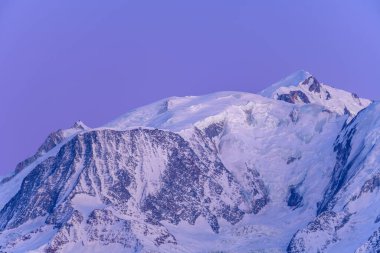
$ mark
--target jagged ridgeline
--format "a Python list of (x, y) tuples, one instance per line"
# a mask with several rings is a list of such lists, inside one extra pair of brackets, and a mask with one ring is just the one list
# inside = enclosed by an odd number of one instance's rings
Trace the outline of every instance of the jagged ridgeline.
[(378, 204), (380, 180), (379, 162), (380, 152), (377, 143), (380, 130), (379, 104), (324, 84), (305, 71), (300, 71), (262, 91), (260, 95), (238, 92), (221, 92), (203, 96), (173, 97), (133, 110), (100, 128), (90, 128), (78, 121), (73, 127), (50, 134), (35, 155), (18, 164), (13, 174), (3, 179), (0, 184), (0, 252), (256, 252), (377, 252), (380, 248), (380, 204)]

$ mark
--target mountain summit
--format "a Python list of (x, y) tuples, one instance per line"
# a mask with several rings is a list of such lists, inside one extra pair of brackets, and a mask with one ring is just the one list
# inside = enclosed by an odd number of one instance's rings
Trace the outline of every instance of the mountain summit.
[(380, 232), (379, 178), (380, 150), (378, 134), (380, 130), (380, 105), (323, 84), (307, 72), (301, 71), (268, 88), (259, 95), (240, 92), (221, 92), (203, 96), (173, 97), (133, 110), (100, 128), (89, 128), (79, 121), (70, 129), (58, 131), (50, 135), (34, 156), (24, 161), (13, 175), (0, 183), (0, 252), (199, 252), (375, 252), (380, 249)]
[(284, 87), (298, 86), (298, 85), (306, 80), (310, 77), (312, 77), (312, 75), (308, 72), (304, 70), (300, 70), (296, 72), (277, 82), (262, 91), (260, 94), (266, 97), (271, 97), (276, 91), (277, 90)]
[(352, 117), (358, 113), (361, 110), (369, 105), (371, 101), (367, 99), (360, 98), (354, 93), (349, 92), (337, 89), (320, 82), (308, 72), (300, 70), (264, 90), (260, 93), (263, 96), (296, 104), (304, 104), (311, 103), (323, 105), (328, 109), (342, 115), (345, 114)]

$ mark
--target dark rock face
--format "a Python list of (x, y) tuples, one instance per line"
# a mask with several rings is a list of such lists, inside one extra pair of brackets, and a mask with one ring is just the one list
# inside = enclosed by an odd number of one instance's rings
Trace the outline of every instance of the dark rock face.
[[(13, 228), (18, 226), (30, 219), (33, 219), (47, 214), (52, 211), (55, 205), (57, 197), (56, 191), (51, 191), (51, 187), (44, 185), (43, 181), (48, 175), (50, 166), (53, 167), (55, 163), (54, 159), (51, 159), (43, 164), (45, 165), (40, 165), (29, 174), (24, 180), (20, 190), (3, 208), (0, 213), (0, 231), (6, 228)], [(38, 189), (46, 187), (42, 192)]]
[(301, 159), (303, 157), (300, 155), (295, 155), (297, 156), (292, 156), (288, 158), (286, 164), (287, 162), (287, 166), (288, 165), (296, 161)]
[(224, 127), (224, 123), (222, 120), (221, 122), (215, 123), (212, 124), (207, 127), (204, 131), (207, 137), (212, 138), (219, 136), (223, 131)]
[(294, 104), (295, 103), (294, 100), (290, 94), (281, 94), (276, 98), (279, 100), (280, 100), (290, 103)]
[[(242, 195), (239, 197), (241, 191), (238, 183), (217, 157), (213, 154), (210, 146), (208, 157), (215, 157), (216, 162), (210, 163), (197, 156), (186, 141), (179, 137), (176, 137), (180, 149), (174, 149), (169, 157), (168, 167), (162, 178), (163, 182), (163, 186), (160, 191), (153, 195), (148, 195), (142, 206), (142, 210), (148, 214), (148, 220), (153, 223), (157, 223), (164, 220), (177, 224), (181, 221), (186, 221), (190, 224), (194, 224), (199, 215), (205, 217), (214, 232), (218, 233), (219, 229), (218, 218), (222, 218), (234, 225), (243, 218), (245, 212), (238, 208), (239, 204), (244, 200)], [(225, 203), (222, 199), (223, 190), (222, 181), (226, 178), (229, 182), (231, 187), (236, 189), (237, 198), (234, 205)], [(213, 124), (205, 129), (205, 135), (211, 139), (220, 133), (223, 125)], [(254, 197), (248, 201), (252, 207), (252, 212), (257, 213), (267, 202)], [(259, 184), (258, 178), (251, 178), (251, 182), (255, 182), (252, 186), (252, 190), (256, 191), (257, 195), (265, 190), (264, 184)], [(211, 202), (219, 202), (218, 208), (211, 209)], [(205, 191), (209, 192), (211, 196), (205, 197)], [(204, 162), (208, 162), (208, 167), (204, 166)], [(198, 137), (204, 139), (205, 136)]]
[(326, 91), (326, 100), (328, 100), (332, 99), (332, 97), (330, 93), (331, 92)]
[(359, 253), (370, 252), (376, 252), (376, 253), (380, 252), (380, 228), (379, 228), (375, 231), (374, 231), (372, 235), (368, 238), (367, 242), (360, 247), (357, 252)]
[(289, 191), (288, 198), (287, 202), (288, 206), (294, 209), (295, 209), (301, 206), (302, 205), (303, 197), (299, 192), (299, 186), (293, 186), (293, 185), (289, 187)]
[(339, 141), (340, 137), (339, 135), (336, 142), (334, 145), (334, 150), (336, 153), (336, 162), (331, 178), (328, 188), (325, 193), (322, 201), (318, 205), (318, 214), (328, 210), (329, 206), (328, 205), (333, 203), (332, 201), (336, 193), (341, 189), (343, 185), (347, 180), (352, 166), (355, 161), (355, 157), (351, 162), (348, 162), (348, 158), (351, 152), (352, 147), (351, 143), (356, 131), (356, 127), (350, 127), (347, 125), (345, 125), (346, 131), (343, 131), (342, 141)]
[(361, 194), (369, 192), (371, 192), (371, 193), (376, 189), (380, 187), (380, 174), (375, 174), (371, 179), (366, 181), (361, 190)]
[[(367, 193), (371, 193), (375, 191), (376, 189), (380, 188), (380, 173), (373, 175), (371, 179), (367, 180), (361, 188), (360, 192), (356, 195), (351, 198), (351, 201), (353, 201), (360, 198), (363, 194)], [(378, 216), (376, 220), (376, 223), (380, 221), (380, 216)]]
[[(323, 213), (316, 217), (316, 219), (308, 224), (306, 228), (302, 230), (300, 230), (294, 235), (287, 248), (287, 253), (303, 253), (310, 252), (309, 246), (314, 248), (313, 252), (324, 252), (328, 246), (334, 243), (338, 240), (337, 232), (344, 227), (346, 223), (350, 220), (350, 214), (342, 213), (338, 214), (334, 212), (329, 211)], [(318, 245), (314, 245), (307, 239), (313, 238), (313, 234), (318, 235), (323, 239), (318, 241)]]
[(244, 174), (245, 183), (248, 188), (246, 189), (242, 189), (241, 191), (245, 200), (245, 202), (249, 204), (251, 209), (250, 213), (251, 212), (255, 214), (259, 213), (262, 208), (269, 203), (270, 199), (269, 198), (269, 192), (264, 183), (258, 171), (253, 168), (247, 166), (247, 170)]
[(347, 108), (346, 106), (344, 109), (344, 114), (350, 116), (352, 116), (352, 114)]
[(306, 104), (309, 104), (310, 102), (308, 98), (305, 93), (304, 93), (301, 91), (295, 91), (290, 93), (292, 97), (298, 97), (303, 102)]
[(293, 157), (289, 157), (287, 160), (287, 164), (290, 164), (297, 160), (297, 158)]
[[(87, 217), (77, 209), (75, 200), (79, 196), (99, 199), (102, 206), (110, 206), (117, 212), (127, 217), (131, 211), (131, 201), (139, 203), (138, 205), (133, 204), (134, 212), (154, 227), (154, 239), (156, 245), (171, 243), (176, 244), (176, 239), (161, 224), (162, 220), (175, 224), (185, 221), (192, 225), (201, 216), (205, 218), (214, 232), (219, 233), (219, 220), (223, 219), (232, 224), (239, 223), (246, 213), (258, 213), (269, 201), (268, 192), (257, 171), (246, 167), (245, 187), (240, 184), (219, 158), (213, 140), (223, 129), (223, 123), (211, 125), (203, 130), (195, 129), (191, 144), (176, 133), (159, 130), (137, 129), (125, 131), (102, 130), (86, 132), (78, 135), (62, 146), (57, 155), (42, 162), (25, 178), (18, 193), (8, 202), (0, 212), (0, 231), (18, 227), (31, 220), (45, 217), (45, 224), (52, 225), (59, 231), (52, 241), (49, 248), (50, 252), (59, 251), (62, 246), (70, 242), (79, 242), (80, 238), (72, 236), (83, 233), (90, 239), (102, 241), (105, 245), (109, 243), (121, 244), (128, 248), (141, 247), (138, 237), (131, 232), (131, 225), (138, 226), (130, 220), (118, 218), (108, 210), (95, 210)], [(162, 172), (156, 168), (156, 163), (166, 164)], [(117, 233), (102, 230), (102, 226), (114, 228)], [(159, 178), (160, 184), (156, 185), (148, 178)], [(243, 203), (250, 208), (243, 210), (239, 208)], [(156, 187), (150, 188), (149, 193), (145, 193), (145, 187)], [(153, 164), (151, 172), (146, 164)], [(137, 224), (142, 227), (148, 225)], [(147, 227), (146, 231), (153, 230)]]
[(312, 76), (310, 76), (310, 77), (306, 79), (306, 80), (302, 82), (302, 85), (309, 85), (309, 91), (317, 93), (320, 93), (321, 91), (321, 85), (317, 79)]
[(277, 97), (277, 100), (281, 100), (290, 103), (295, 104), (296, 100), (299, 100), (306, 104), (309, 104), (310, 102), (310, 101), (306, 94), (299, 90), (295, 91), (290, 91), (290, 93), (288, 94), (282, 94)]
[(143, 211), (151, 213), (151, 217), (153, 221), (168, 220), (173, 223), (178, 224), (180, 220), (185, 220), (192, 224), (193, 224), (200, 214), (200, 210), (197, 210), (197, 204), (201, 203), (201, 198), (203, 194), (201, 186), (200, 188), (201, 173), (201, 169), (199, 166), (199, 159), (189, 147), (189, 146), (183, 139), (178, 139), (178, 144), (181, 149), (173, 149), (169, 158), (168, 168), (163, 177), (163, 183), (164, 185), (156, 196), (149, 195), (142, 206)]

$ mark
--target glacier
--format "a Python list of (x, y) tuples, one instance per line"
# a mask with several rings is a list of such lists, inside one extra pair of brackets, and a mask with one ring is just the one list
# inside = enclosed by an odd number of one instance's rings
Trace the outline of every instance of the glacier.
[(87, 127), (83, 122), (76, 122), (73, 127), (50, 134), (35, 155), (18, 164), (14, 172), (0, 181), (0, 252), (200, 252), (377, 252), (380, 248), (380, 207), (378, 203), (380, 182), (379, 158), (380, 104), (322, 83), (307, 71), (298, 71), (257, 94), (241, 92), (220, 92), (202, 96), (172, 97), (135, 109), (98, 128)]

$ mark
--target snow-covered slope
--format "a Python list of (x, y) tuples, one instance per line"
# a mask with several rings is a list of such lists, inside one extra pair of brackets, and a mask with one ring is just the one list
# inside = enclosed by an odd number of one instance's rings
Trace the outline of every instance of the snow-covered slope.
[(296, 234), (289, 247), (290, 252), (314, 252), (318, 250), (332, 252), (376, 252), (380, 251), (378, 234), (380, 215), (379, 195), (380, 179), (379, 160), (380, 154), (379, 138), (380, 128), (380, 104), (376, 102), (363, 111), (349, 124), (344, 126), (334, 145), (337, 156), (337, 160), (329, 185), (326, 189), (324, 197), (319, 204), (318, 216), (307, 226)]
[[(336, 97), (333, 105), (327, 100), (312, 100), (313, 89), (325, 91), (327, 86), (314, 86), (307, 72), (300, 72), (269, 88), (263, 94), (273, 94), (279, 90), (289, 89), (297, 82), (311, 103), (288, 103), (267, 97), (243, 92), (223, 92), (197, 97), (172, 97), (134, 110), (99, 128), (91, 129), (79, 122), (73, 128), (52, 133), (30, 162), (26, 162), (12, 176), (0, 183), (0, 214), (0, 252), (264, 252), (341, 252), (370, 252), (377, 247), (379, 227), (374, 222), (380, 211), (376, 204), (378, 179), (376, 167), (377, 162), (378, 104), (374, 103), (349, 122), (346, 115), (338, 110), (343, 104), (354, 116), (360, 106), (350, 97)], [(369, 100), (359, 99), (363, 109)], [(336, 93), (328, 86), (330, 94), (347, 94), (342, 91)]]
[(262, 91), (261, 95), (275, 99), (285, 101), (290, 103), (303, 104), (311, 103), (323, 105), (329, 110), (337, 113), (341, 115), (346, 114), (353, 117), (361, 110), (369, 105), (371, 101), (367, 99), (359, 98), (356, 94), (334, 88), (320, 82), (308, 72), (302, 70), (296, 72), (284, 79)]

